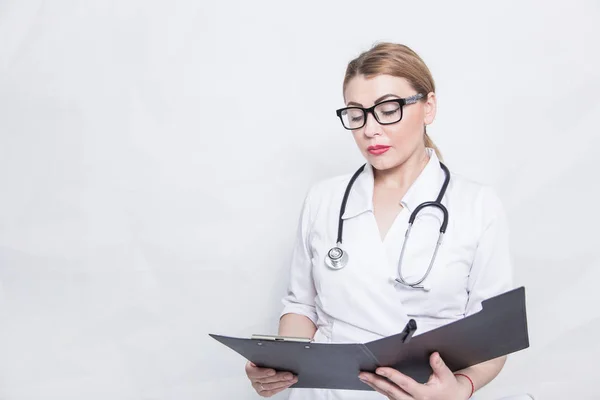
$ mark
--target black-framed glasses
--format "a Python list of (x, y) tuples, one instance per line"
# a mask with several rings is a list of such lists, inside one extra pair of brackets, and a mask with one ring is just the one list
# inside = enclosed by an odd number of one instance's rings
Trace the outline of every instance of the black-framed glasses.
[(336, 114), (340, 119), (344, 127), (349, 130), (361, 129), (366, 123), (368, 113), (373, 114), (378, 123), (382, 125), (388, 125), (396, 123), (402, 119), (403, 113), (403, 106), (416, 103), (424, 94), (418, 93), (414, 95), (406, 98), (399, 98), (382, 101), (369, 108), (364, 108), (355, 106), (343, 108), (336, 110)]

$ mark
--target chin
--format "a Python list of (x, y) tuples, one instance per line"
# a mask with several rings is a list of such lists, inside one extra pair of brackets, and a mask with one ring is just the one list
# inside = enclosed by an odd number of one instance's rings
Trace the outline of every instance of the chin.
[(384, 170), (390, 169), (394, 167), (398, 164), (395, 160), (388, 159), (384, 159), (379, 157), (369, 157), (368, 160), (369, 162), (375, 169), (383, 171)]

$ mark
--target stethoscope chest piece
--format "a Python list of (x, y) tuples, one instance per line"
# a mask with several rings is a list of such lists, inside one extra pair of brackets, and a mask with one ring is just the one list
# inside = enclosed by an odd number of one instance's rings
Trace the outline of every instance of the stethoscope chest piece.
[(337, 270), (341, 269), (347, 265), (348, 261), (348, 254), (343, 250), (337, 246), (330, 249), (327, 254), (325, 258), (325, 262), (328, 267), (332, 269)]

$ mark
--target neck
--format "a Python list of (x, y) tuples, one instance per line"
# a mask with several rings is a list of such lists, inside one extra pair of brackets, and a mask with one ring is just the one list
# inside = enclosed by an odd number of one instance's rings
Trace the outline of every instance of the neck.
[(411, 186), (425, 167), (430, 158), (427, 153), (424, 147), (417, 150), (403, 163), (393, 168), (382, 170), (373, 170), (375, 185), (387, 189), (405, 189)]

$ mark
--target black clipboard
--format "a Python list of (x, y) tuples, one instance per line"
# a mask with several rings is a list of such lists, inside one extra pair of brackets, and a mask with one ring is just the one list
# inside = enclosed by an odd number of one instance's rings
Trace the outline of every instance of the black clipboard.
[(413, 319), (401, 333), (366, 343), (309, 343), (298, 341), (275, 341), (258, 339), (238, 338), (209, 334), (213, 338), (238, 353), (258, 366), (272, 368), (279, 371), (288, 371), (298, 376), (298, 381), (292, 388), (316, 388), (362, 390), (374, 390), (357, 378), (360, 371), (374, 372), (379, 366), (392, 367), (422, 383), (427, 382), (432, 371), (429, 361), (430, 354), (437, 351), (452, 372), (495, 358), (529, 348), (529, 342), (526, 311), (525, 287), (520, 287), (483, 301), (480, 312), (411, 338), (416, 326)]

